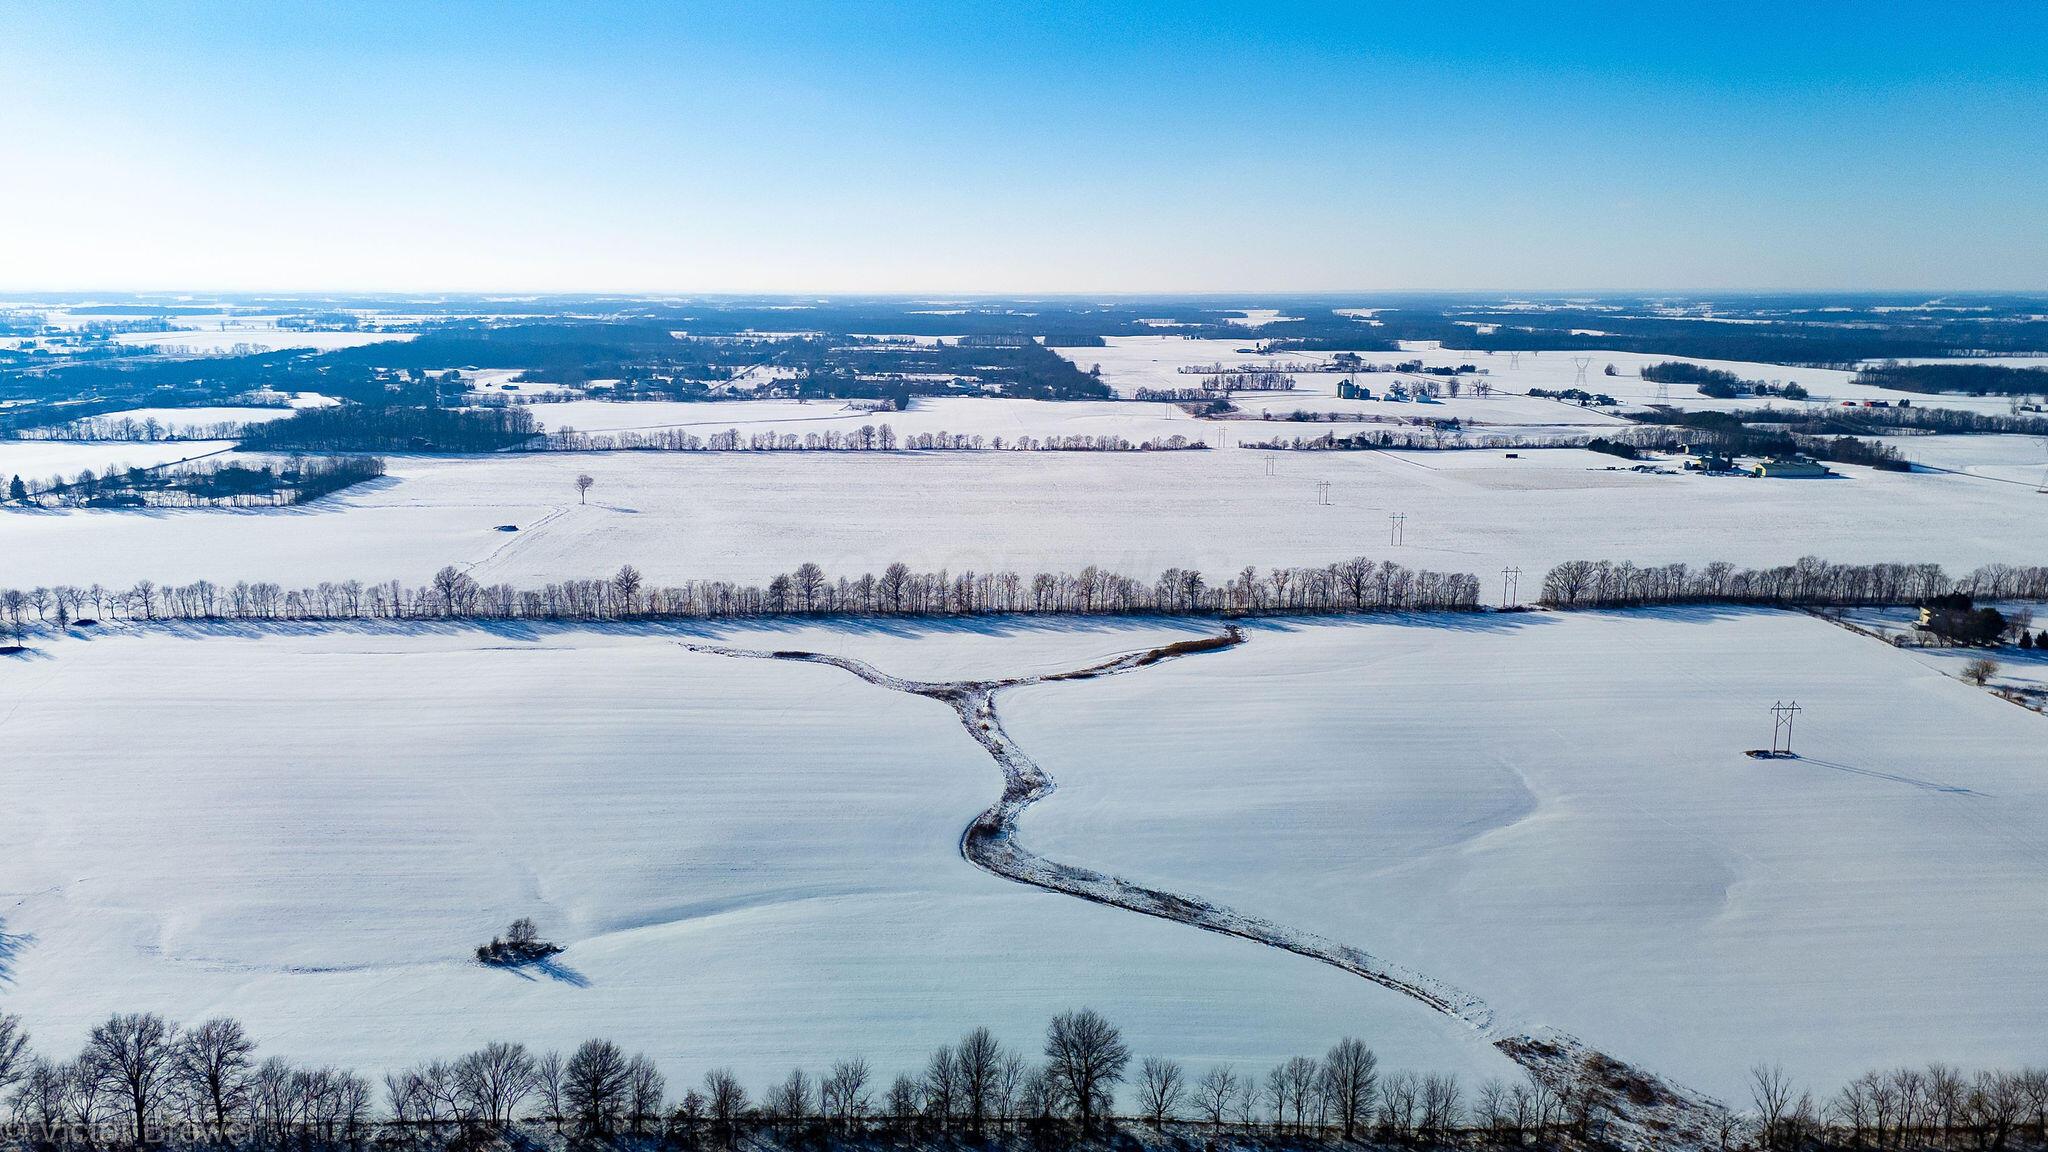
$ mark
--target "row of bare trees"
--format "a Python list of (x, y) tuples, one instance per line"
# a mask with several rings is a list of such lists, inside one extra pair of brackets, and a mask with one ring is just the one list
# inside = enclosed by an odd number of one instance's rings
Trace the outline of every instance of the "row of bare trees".
[(737, 427), (702, 435), (680, 428), (584, 432), (569, 428), (552, 431), (528, 447), (549, 451), (811, 452), (827, 451), (1156, 451), (1206, 448), (1205, 442), (1178, 434), (1139, 441), (1116, 435), (1077, 434), (1009, 437), (943, 431), (899, 434), (885, 423), (850, 429), (802, 432), (778, 431), (741, 432)]
[(1781, 1150), (1823, 1146), (1881, 1150), (1963, 1146), (1978, 1152), (2004, 1152), (2022, 1141), (2048, 1146), (2048, 1069), (1988, 1070), (1970, 1074), (1941, 1062), (1922, 1067), (1867, 1071), (1824, 1101), (1797, 1086), (1780, 1065), (1761, 1064), (1751, 1069), (1751, 1113), (1741, 1120), (1759, 1148)]
[[(18, 1017), (0, 1012), (0, 1094), (10, 1105), (17, 1133), (44, 1147), (95, 1142), (249, 1147), (434, 1146), (454, 1136), (487, 1138), (523, 1121), (578, 1138), (766, 1135), (796, 1146), (806, 1137), (982, 1138), (1008, 1131), (1091, 1133), (1121, 1115), (1160, 1129), (1172, 1122), (1204, 1126), (1217, 1135), (1438, 1145), (1554, 1146), (1599, 1141), (1607, 1103), (1591, 1064), (1465, 1086), (1456, 1074), (1383, 1073), (1377, 1055), (1361, 1040), (1345, 1037), (1320, 1058), (1297, 1055), (1256, 1074), (1217, 1064), (1193, 1076), (1177, 1060), (1134, 1057), (1116, 1025), (1084, 1008), (1051, 1019), (1036, 1058), (979, 1027), (884, 1085), (864, 1058), (841, 1059), (819, 1074), (799, 1067), (755, 1097), (730, 1068), (715, 1068), (675, 1097), (654, 1061), (599, 1038), (564, 1055), (504, 1042), (384, 1074), (381, 1092), (356, 1073), (257, 1057), (255, 1041), (230, 1017), (182, 1029), (153, 1014), (116, 1015), (94, 1028), (76, 1058), (57, 1063), (34, 1054)], [(1966, 1149), (1983, 1152), (2048, 1145), (2048, 1069), (1966, 1072), (1938, 1064), (1864, 1073), (1823, 1101), (1798, 1086), (1779, 1065), (1759, 1064), (1750, 1071), (1748, 1111), (1722, 1111), (1716, 1132), (1721, 1150)]]
[(1417, 610), (1469, 611), (1477, 607), (1478, 581), (1469, 574), (1439, 573), (1361, 557), (1328, 566), (1258, 570), (1251, 567), (1213, 584), (1197, 569), (1169, 568), (1148, 582), (1089, 566), (1074, 573), (918, 572), (899, 562), (879, 574), (832, 578), (811, 562), (758, 586), (711, 580), (656, 587), (630, 564), (606, 578), (561, 581), (534, 588), (482, 584), (457, 567), (445, 566), (424, 586), (346, 580), (293, 589), (269, 582), (158, 584), (146, 580), (121, 590), (98, 585), (0, 589), (0, 624), (20, 632), (31, 623), (64, 626), (81, 619), (184, 620), (286, 620), (443, 618), (603, 620), (742, 617), (786, 614), (933, 617), (1028, 613), (1199, 615)]
[(1762, 568), (1740, 568), (1722, 561), (1694, 568), (1683, 563), (1645, 566), (1626, 561), (1569, 561), (1553, 567), (1544, 578), (1541, 601), (1556, 608), (1585, 608), (1710, 602), (1811, 606), (1909, 605), (1956, 593), (1982, 599), (2048, 599), (2048, 566), (1983, 565), (1965, 576), (1950, 576), (1938, 564), (1910, 563), (1837, 564), (1809, 555), (1790, 565)]

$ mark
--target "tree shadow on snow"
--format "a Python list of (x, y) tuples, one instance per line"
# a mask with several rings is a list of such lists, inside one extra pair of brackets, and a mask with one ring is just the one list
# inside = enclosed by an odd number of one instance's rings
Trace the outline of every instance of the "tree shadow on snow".
[(6, 932), (5, 920), (0, 920), (0, 986), (11, 986), (14, 982), (14, 972), (16, 961), (20, 953), (36, 941), (32, 935)]
[(580, 989), (592, 987), (592, 981), (579, 971), (565, 964), (554, 956), (524, 964), (491, 965), (529, 982), (537, 982), (536, 972), (556, 982)]

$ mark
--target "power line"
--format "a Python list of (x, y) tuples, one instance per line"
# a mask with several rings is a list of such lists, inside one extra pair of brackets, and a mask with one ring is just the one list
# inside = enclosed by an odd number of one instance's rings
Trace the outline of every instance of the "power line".
[(1774, 719), (1774, 730), (1771, 750), (1772, 756), (1793, 756), (1792, 745), (1793, 723), (1797, 713), (1804, 710), (1794, 702), (1775, 702), (1771, 709)]

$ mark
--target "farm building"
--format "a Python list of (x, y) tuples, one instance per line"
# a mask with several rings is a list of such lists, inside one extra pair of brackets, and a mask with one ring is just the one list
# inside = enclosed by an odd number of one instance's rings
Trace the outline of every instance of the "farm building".
[(1754, 475), (1765, 478), (1819, 478), (1834, 475), (1824, 464), (1804, 458), (1780, 458), (1758, 461), (1750, 467)]

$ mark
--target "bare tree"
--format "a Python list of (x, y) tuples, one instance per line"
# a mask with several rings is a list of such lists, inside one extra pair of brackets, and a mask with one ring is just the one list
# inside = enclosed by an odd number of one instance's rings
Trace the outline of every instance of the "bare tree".
[(665, 1078), (646, 1055), (636, 1054), (628, 1063), (626, 1071), (625, 1106), (630, 1132), (635, 1135), (640, 1134), (645, 1122), (660, 1115), (665, 1091)]
[(521, 1044), (494, 1042), (457, 1060), (452, 1069), (453, 1088), (463, 1110), (496, 1130), (509, 1123), (518, 1104), (536, 1089), (537, 1062)]
[(1987, 658), (1979, 657), (1966, 662), (1962, 671), (1962, 678), (1973, 685), (1983, 688), (2000, 670), (2000, 665), (1995, 661)]
[(798, 1067), (792, 1070), (782, 1084), (770, 1090), (764, 1102), (765, 1110), (770, 1116), (788, 1121), (793, 1125), (799, 1124), (811, 1115), (812, 1082), (808, 1074)]
[(1331, 1048), (1323, 1063), (1324, 1092), (1334, 1111), (1344, 1139), (1352, 1139), (1357, 1129), (1370, 1114), (1377, 1085), (1378, 1056), (1363, 1041), (1347, 1037)]
[(0, 1095), (2, 1095), (29, 1071), (31, 1060), (28, 1048), (28, 1036), (18, 1015), (0, 1011)]
[(960, 1097), (959, 1103), (972, 1131), (980, 1132), (992, 1109), (1002, 1062), (1002, 1049), (987, 1027), (978, 1027), (966, 1035), (957, 1047), (954, 1060)]
[(922, 1109), (917, 1082), (907, 1075), (899, 1074), (892, 1082), (886, 1094), (885, 1109), (891, 1118), (901, 1123), (911, 1121)]
[(558, 1052), (550, 1051), (541, 1056), (536, 1062), (534, 1072), (534, 1084), (542, 1107), (559, 1133), (565, 1114), (565, 1092), (566, 1082), (565, 1063)]
[(747, 1092), (731, 1069), (714, 1069), (705, 1075), (704, 1084), (708, 1113), (729, 1139), (734, 1125), (747, 1108)]
[(1231, 1114), (1239, 1088), (1240, 1080), (1231, 1066), (1227, 1064), (1213, 1067), (1202, 1074), (1195, 1087), (1195, 1105), (1202, 1117), (1218, 1129)]
[(1142, 1060), (1139, 1087), (1139, 1102), (1144, 1114), (1156, 1129), (1161, 1127), (1166, 1119), (1174, 1117), (1186, 1095), (1185, 1073), (1181, 1065), (1169, 1059), (1149, 1057)]
[(1787, 1123), (1794, 1109), (1794, 1088), (1782, 1065), (1758, 1063), (1751, 1068), (1751, 1097), (1759, 1123), (1758, 1138), (1765, 1149), (1776, 1149), (1785, 1137)]
[(138, 1147), (145, 1141), (150, 1120), (157, 1111), (170, 1084), (176, 1045), (174, 1028), (161, 1017), (154, 1014), (117, 1014), (91, 1031), (82, 1060), (93, 1075), (124, 1101), (133, 1123), (133, 1136)]
[(594, 484), (594, 478), (587, 474), (580, 474), (574, 479), (575, 486), (579, 494), (579, 504), (587, 503), (587, 493)]
[(871, 1106), (866, 1089), (872, 1075), (869, 1066), (864, 1059), (857, 1058), (835, 1062), (820, 1086), (823, 1109), (832, 1117), (846, 1126), (865, 1116)]
[(606, 1040), (590, 1040), (578, 1047), (564, 1067), (564, 1102), (583, 1133), (598, 1136), (608, 1135), (617, 1125), (626, 1103), (628, 1061), (616, 1044)]
[(942, 1046), (935, 1050), (928, 1060), (920, 1085), (924, 1109), (937, 1123), (941, 1130), (959, 1110), (959, 1068), (953, 1049), (948, 1046)]
[(1048, 1070), (1078, 1114), (1084, 1132), (1091, 1128), (1097, 1111), (1108, 1108), (1114, 1087), (1121, 1082), (1130, 1054), (1118, 1029), (1094, 1011), (1086, 1009), (1059, 1014), (1049, 1025), (1045, 1051)]
[(178, 1040), (174, 1056), (174, 1078), (180, 1090), (213, 1130), (217, 1141), (226, 1141), (229, 1116), (241, 1109), (245, 1103), (254, 1046), (238, 1021), (226, 1017), (209, 1020), (186, 1031)]

